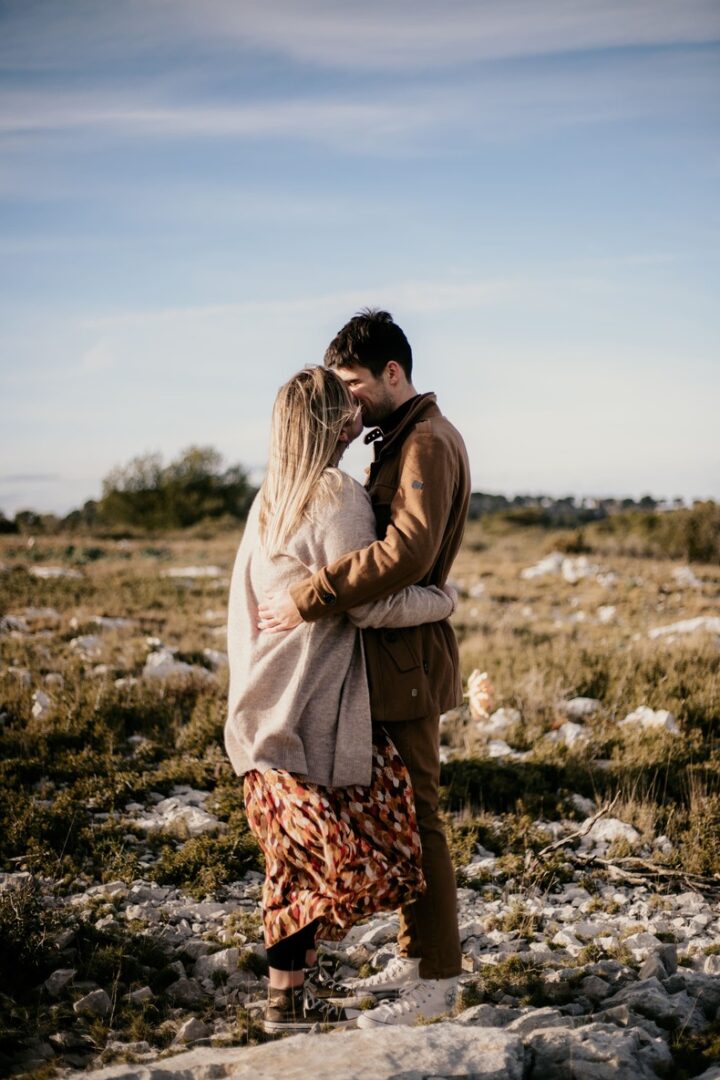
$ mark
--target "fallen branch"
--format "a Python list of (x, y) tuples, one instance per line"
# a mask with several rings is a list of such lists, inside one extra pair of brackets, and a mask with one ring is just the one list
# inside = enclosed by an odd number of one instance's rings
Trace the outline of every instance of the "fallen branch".
[[(591, 854), (565, 850), (566, 860), (578, 869), (596, 868), (608, 874), (611, 879), (634, 885), (646, 885), (650, 880), (668, 885), (680, 884), (688, 890), (720, 897), (720, 878), (695, 874), (671, 867), (662, 866), (637, 856), (618, 857), (614, 860)], [(537, 853), (526, 852), (525, 873), (535, 871), (547, 857), (560, 849), (568, 849), (571, 844), (587, 835), (598, 820), (612, 811), (620, 796), (619, 791), (610, 802), (606, 803), (578, 829), (547, 845)]]
[(535, 857), (539, 859), (545, 858), (549, 854), (572, 843), (574, 840), (579, 839), (587, 835), (598, 820), (613, 809), (619, 798), (619, 791), (610, 802), (605, 804), (591, 817), (584, 822), (581, 828), (551, 843), (539, 851)]
[(680, 882), (689, 890), (714, 895), (720, 895), (720, 880), (717, 876), (713, 877), (695, 874), (669, 867), (662, 866), (637, 857), (627, 857), (614, 860), (606, 859), (599, 856), (572, 853), (570, 861), (579, 866), (585, 867), (594, 866), (611, 874), (611, 876), (637, 884), (644, 884), (653, 879), (669, 883)]

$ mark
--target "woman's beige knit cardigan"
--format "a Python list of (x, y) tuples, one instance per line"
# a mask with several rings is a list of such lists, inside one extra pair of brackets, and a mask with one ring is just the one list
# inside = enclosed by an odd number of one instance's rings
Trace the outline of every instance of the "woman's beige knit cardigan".
[(257, 605), (260, 598), (284, 592), (293, 584), (350, 551), (366, 547), (376, 539), (374, 515), (368, 495), (358, 483), (339, 470), (332, 469), (323, 494), (314, 499), (309, 513), (281, 556), (269, 557), (261, 550), (258, 534), (258, 499), (253, 503), (235, 562), (230, 590), (228, 621), (228, 650), (230, 671), (229, 708), (224, 737), (229, 758), (238, 776), (252, 769), (280, 768), (323, 786), (367, 785), (371, 776), (371, 723), (368, 691), (360, 626), (393, 627), (416, 625), (448, 617), (454, 604), (439, 588), (411, 586), (384, 599), (277, 634), (257, 630)]

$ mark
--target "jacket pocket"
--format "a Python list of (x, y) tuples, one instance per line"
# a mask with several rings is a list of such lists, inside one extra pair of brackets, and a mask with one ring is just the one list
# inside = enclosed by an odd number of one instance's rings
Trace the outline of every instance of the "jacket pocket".
[(400, 632), (393, 630), (384, 630), (381, 635), (380, 642), (383, 649), (388, 655), (399, 673), (408, 673), (421, 667), (421, 661), (408, 639), (407, 632)]
[(376, 722), (406, 721), (430, 715), (434, 710), (428, 674), (428, 665), (423, 662), (422, 639), (419, 628), (406, 628), (399, 630), (364, 630), (372, 719)]

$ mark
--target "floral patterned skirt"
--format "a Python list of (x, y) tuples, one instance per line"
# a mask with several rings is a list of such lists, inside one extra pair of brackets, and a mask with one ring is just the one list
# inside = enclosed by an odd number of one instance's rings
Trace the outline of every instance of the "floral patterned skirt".
[(283, 770), (251, 771), (245, 775), (244, 792), (248, 822), (265, 855), (266, 873), (262, 896), (265, 942), (268, 948), (318, 919), (317, 937), (330, 940), (343, 937), (348, 927), (374, 912), (393, 909), (416, 898), (426, 888), (421, 867), (422, 853), (409, 774), (390, 738), (381, 731), (374, 733), (371, 785), (331, 788), (308, 783)]

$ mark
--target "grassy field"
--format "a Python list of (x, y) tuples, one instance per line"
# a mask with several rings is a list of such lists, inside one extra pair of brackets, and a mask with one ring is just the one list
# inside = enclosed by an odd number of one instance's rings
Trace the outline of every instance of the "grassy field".
[[(227, 675), (222, 663), (227, 590), (238, 535), (144, 540), (3, 537), (0, 543), (0, 771), (0, 871), (29, 871), (24, 888), (0, 895), (0, 952), (14, 977), (0, 988), (0, 1043), (30, 1018), (46, 1029), (58, 1019), (42, 1012), (35, 989), (52, 969), (63, 927), (40, 897), (40, 882), (58, 898), (98, 882), (141, 879), (180, 886), (194, 897), (212, 896), (262, 863), (245, 823), (240, 786), (226, 759), (222, 742)], [(713, 624), (654, 635), (650, 632), (686, 620), (718, 617), (720, 566), (694, 564), (690, 575), (678, 561), (620, 554), (615, 549), (566, 552), (568, 562), (531, 577), (521, 573), (567, 545), (567, 536), (491, 522), (471, 524), (453, 575), (462, 597), (454, 617), (465, 679), (474, 668), (487, 672), (494, 688), (493, 707), (518, 710), (502, 738), (513, 753), (490, 757), (487, 739), (466, 708), (448, 716), (443, 726), (443, 790), (455, 860), (462, 867), (477, 842), (502, 846), (508, 880), (523, 885), (527, 856), (547, 843), (536, 819), (581, 818), (570, 797), (580, 795), (600, 801), (620, 793), (613, 814), (638, 829), (660, 871), (675, 869), (720, 880), (720, 646)], [(228, 828), (214, 835), (153, 834), (140, 840), (124, 808), (166, 794), (182, 783), (211, 793), (207, 806)], [(119, 946), (87, 926), (79, 940), (75, 965), (91, 980), (107, 967), (129, 988), (136, 968), (152, 962), (153, 940), (131, 932)], [(581, 736), (569, 744), (563, 735), (564, 703), (577, 696), (596, 699), (595, 712), (581, 724)], [(678, 731), (619, 723), (642, 705), (672, 712)], [(166, 678), (148, 673), (147, 658), (165, 648), (190, 671)], [(652, 847), (661, 835), (670, 843)]]

